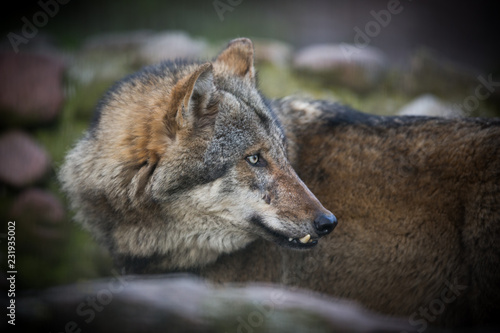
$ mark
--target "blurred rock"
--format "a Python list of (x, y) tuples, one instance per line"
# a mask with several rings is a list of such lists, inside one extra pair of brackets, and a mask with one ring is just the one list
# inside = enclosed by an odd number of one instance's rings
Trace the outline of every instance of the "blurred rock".
[[(75, 55), (71, 65), (67, 71), (67, 76), (69, 80), (77, 85), (81, 85), (86, 86), (86, 91), (92, 91), (95, 87), (104, 86), (99, 93), (99, 98), (111, 84), (136, 70), (132, 67), (136, 60), (136, 56), (134, 52), (130, 52), (97, 50), (92, 51), (80, 52)], [(90, 92), (89, 100), (92, 108), (95, 106), (95, 97)]]
[(404, 85), (397, 84), (397, 88), (412, 94), (419, 94), (430, 93), (451, 98), (468, 96), (478, 84), (477, 75), (473, 70), (451, 60), (427, 48), (421, 48), (414, 53), (409, 62), (409, 67), (403, 71)]
[(292, 57), (292, 47), (284, 42), (274, 40), (258, 39), (254, 39), (255, 59), (257, 63), (263, 62), (264, 63), (269, 63), (281, 67), (288, 65)]
[(463, 117), (464, 115), (463, 111), (459, 108), (455, 107), (448, 103), (443, 102), (436, 97), (430, 94), (426, 94), (415, 99), (403, 107), (398, 111), (398, 115), (415, 116), (427, 116), (448, 118), (452, 118)]
[(15, 187), (23, 187), (31, 184), (41, 179), (50, 168), (50, 158), (46, 151), (40, 146), (28, 135), (20, 131), (11, 131), (0, 136), (0, 159), (3, 163), (0, 163), (0, 181)]
[(59, 238), (63, 236), (57, 226), (65, 219), (65, 211), (63, 205), (54, 195), (47, 191), (33, 188), (24, 191), (14, 200), (9, 215), (12, 219), (20, 221), (24, 227), (28, 227), (36, 236), (45, 240), (51, 240)]
[(324, 81), (344, 86), (357, 90), (365, 90), (370, 88), (379, 83), (387, 69), (387, 60), (385, 55), (378, 49), (371, 47), (360, 48), (352, 45), (344, 44), (317, 44), (305, 48), (299, 51), (295, 56), (293, 62), (294, 68), (300, 72), (314, 75)]
[[(183, 275), (157, 276), (117, 276), (106, 280), (90, 281), (84, 285), (80, 284), (53, 288), (40, 292), (23, 296), (17, 296), (16, 302), (18, 327), (33, 331), (63, 331), (71, 324), (71, 331), (75, 332), (80, 329), (86, 332), (282, 332), (417, 332), (408, 323), (408, 319), (396, 319), (376, 315), (350, 302), (341, 301), (304, 291), (292, 290), (270, 285), (250, 285), (246, 287), (215, 287), (202, 280)], [(89, 301), (93, 300), (99, 312), (93, 311)], [(428, 332), (434, 331), (429, 327)]]
[(5, 120), (4, 125), (18, 124), (25, 125), (36, 125), (42, 123), (46, 123), (54, 120), (59, 113), (64, 99), (62, 84), (64, 65), (61, 58), (44, 55), (7, 52), (0, 52), (0, 113)]
[(140, 30), (128, 32), (103, 34), (91, 37), (85, 41), (82, 50), (75, 58), (74, 64), (69, 71), (69, 76), (84, 84), (105, 80), (110, 81), (118, 80), (124, 76), (139, 69), (144, 66), (158, 63), (165, 60), (184, 59), (194, 59), (201, 58), (207, 55), (208, 46), (206, 42), (200, 39), (193, 39), (186, 32), (168, 31), (157, 33), (147, 30)]
[(207, 48), (207, 43), (200, 39), (194, 39), (184, 32), (163, 32), (151, 36), (144, 41), (139, 50), (139, 61), (144, 64), (154, 64), (166, 60), (171, 60), (179, 58), (195, 59), (201, 56)]
[(135, 31), (118, 33), (110, 33), (93, 36), (89, 38), (83, 43), (82, 52), (97, 51), (109, 51), (113, 52), (122, 51), (134, 51), (140, 48), (150, 37), (154, 35), (154, 32), (149, 30), (139, 30)]

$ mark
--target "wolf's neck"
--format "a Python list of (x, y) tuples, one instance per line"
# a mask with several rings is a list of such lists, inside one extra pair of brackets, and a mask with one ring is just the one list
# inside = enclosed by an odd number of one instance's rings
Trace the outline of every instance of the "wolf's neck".
[[(183, 230), (181, 226), (190, 226), (184, 221), (176, 221), (176, 223), (160, 221), (147, 226), (135, 225), (127, 225), (121, 234), (119, 227), (115, 233), (115, 242), (119, 241), (117, 248), (127, 250), (121, 253), (114, 251), (114, 257), (120, 266), (128, 267), (131, 273), (196, 272), (215, 263), (220, 257), (229, 256), (245, 247), (255, 239), (243, 233), (237, 233), (230, 228), (224, 229), (213, 221), (208, 221), (209, 217), (202, 219), (193, 217), (189, 220), (206, 225), (200, 231), (194, 226), (189, 230)], [(210, 224), (214, 227), (206, 227)], [(223, 224), (220, 220), (216, 221)]]
[(198, 271), (201, 276), (217, 283), (232, 282), (247, 282), (254, 281), (279, 283), (282, 279), (282, 257), (281, 249), (276, 245), (268, 241), (259, 239), (251, 243), (244, 248), (229, 254), (222, 255), (212, 264), (206, 266)]

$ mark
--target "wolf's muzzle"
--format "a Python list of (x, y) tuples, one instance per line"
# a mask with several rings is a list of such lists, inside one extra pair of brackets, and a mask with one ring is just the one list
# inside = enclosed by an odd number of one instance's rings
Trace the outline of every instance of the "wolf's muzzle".
[(315, 229), (319, 236), (320, 235), (325, 235), (331, 232), (336, 227), (337, 223), (337, 218), (331, 213), (327, 214), (321, 213), (322, 214), (318, 215), (314, 221), (314, 225)]

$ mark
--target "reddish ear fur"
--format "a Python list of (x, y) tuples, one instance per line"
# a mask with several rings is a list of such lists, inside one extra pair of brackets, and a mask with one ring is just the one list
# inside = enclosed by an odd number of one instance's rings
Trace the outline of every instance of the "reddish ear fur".
[(196, 116), (192, 99), (196, 98), (205, 102), (197, 106), (203, 108), (208, 101), (211, 95), (215, 89), (213, 81), (213, 67), (211, 63), (206, 63), (201, 65), (193, 72), (179, 81), (174, 87), (171, 94), (172, 98), (170, 103), (169, 108), (164, 120), (164, 124), (170, 137), (174, 137), (178, 130), (192, 125), (196, 120)]
[(145, 113), (145, 121), (136, 121), (131, 125), (125, 150), (129, 153), (128, 160), (133, 161), (139, 165), (145, 164), (136, 178), (139, 189), (150, 174), (152, 167), (166, 151), (166, 139), (174, 140), (185, 129), (187, 134), (194, 126), (201, 127), (207, 122), (207, 113), (215, 114), (216, 109), (206, 110), (207, 103), (211, 98), (215, 88), (213, 82), (213, 67), (211, 63), (205, 63), (198, 67), (175, 84), (168, 99), (161, 99), (161, 101), (167, 100), (166, 104), (158, 103), (151, 113)]
[(216, 60), (217, 63), (223, 65), (227, 71), (231, 72), (250, 81), (251, 83), (255, 83), (254, 54), (253, 44), (250, 39), (244, 38), (239, 38), (231, 41), (225, 50), (220, 53)]

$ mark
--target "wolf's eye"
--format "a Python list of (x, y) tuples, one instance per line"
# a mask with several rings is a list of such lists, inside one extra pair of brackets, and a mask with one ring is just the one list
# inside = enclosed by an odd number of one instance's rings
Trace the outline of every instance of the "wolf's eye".
[(256, 167), (263, 167), (267, 165), (267, 163), (259, 154), (255, 154), (253, 155), (247, 156), (246, 159), (249, 164)]
[(246, 158), (249, 163), (253, 165), (256, 165), (259, 161), (259, 155), (251, 155)]

